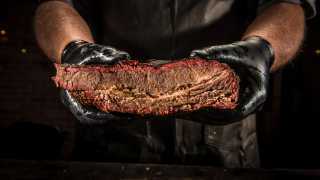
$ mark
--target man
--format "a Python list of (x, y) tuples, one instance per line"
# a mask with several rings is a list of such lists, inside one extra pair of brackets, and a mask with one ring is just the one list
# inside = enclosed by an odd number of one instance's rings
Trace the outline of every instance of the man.
[(235, 110), (227, 112), (206, 112), (189, 116), (191, 120), (154, 117), (150, 119), (136, 119), (123, 117), (83, 107), (65, 91), (62, 93), (63, 101), (80, 121), (98, 125), (93, 126), (83, 125), (79, 130), (81, 142), (76, 148), (77, 155), (98, 160), (146, 162), (164, 162), (221, 165), (228, 167), (258, 167), (259, 163), (255, 125), (255, 116), (251, 114), (261, 107), (266, 98), (269, 73), (275, 71), (289, 62), (297, 52), (303, 40), (305, 28), (305, 17), (311, 18), (315, 13), (315, 0), (308, 0), (268, 0), (150, 0), (146, 1), (138, 0), (75, 0), (71, 1), (54, 1), (44, 2), (38, 7), (35, 18), (35, 29), (38, 43), (48, 57), (56, 63), (83, 64), (114, 64), (126, 59), (177, 59), (192, 56), (198, 56), (209, 60), (216, 59), (232, 66), (240, 76), (242, 89), (239, 104)]

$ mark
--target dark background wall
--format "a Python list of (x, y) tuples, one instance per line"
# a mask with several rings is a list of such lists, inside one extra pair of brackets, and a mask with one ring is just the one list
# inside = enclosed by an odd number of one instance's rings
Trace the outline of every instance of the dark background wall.
[[(0, 1), (0, 125), (0, 157), (39, 159), (69, 159), (74, 140), (74, 134), (75, 120), (71, 113), (63, 107), (58, 96), (58, 92), (50, 78), (55, 73), (52, 64), (42, 53), (36, 45), (33, 29), (33, 16), (37, 4), (36, 0), (10, 1)], [(320, 85), (320, 16), (308, 21), (308, 34), (301, 53), (294, 62), (281, 71), (273, 75), (273, 91), (263, 111), (259, 116), (259, 133), (262, 161), (265, 167), (320, 168), (320, 140), (319, 119)]]
[[(62, 154), (67, 156), (69, 146), (72, 142), (74, 122), (74, 118), (69, 112), (60, 102), (58, 90), (50, 78), (55, 73), (52, 63), (45, 57), (37, 46), (34, 36), (33, 27), (33, 16), (38, 2), (34, 0), (26, 0), (24, 1), (1, 1), (0, 10), (0, 93), (0, 126), (6, 133), (0, 139), (5, 139), (7, 143), (10, 139), (17, 142), (10, 142), (5, 149), (8, 149), (5, 155), (16, 156), (20, 156), (21, 151), (27, 150), (34, 153), (29, 156), (26, 152), (22, 156), (28, 158), (33, 158), (33, 156), (51, 158), (52, 152), (52, 149), (61, 148), (53, 145), (48, 141), (56, 139), (54, 132), (45, 134), (42, 131), (43, 126), (38, 127), (38, 124), (56, 128), (65, 133), (64, 134), (65, 141)], [(26, 122), (32, 122), (33, 124), (25, 123)], [(50, 152), (44, 152), (49, 150)]]

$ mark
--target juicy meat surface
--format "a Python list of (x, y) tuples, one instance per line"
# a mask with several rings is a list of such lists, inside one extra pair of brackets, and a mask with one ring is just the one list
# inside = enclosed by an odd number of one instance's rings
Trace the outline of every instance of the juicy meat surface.
[(132, 60), (118, 64), (109, 66), (105, 65), (77, 65), (55, 64), (57, 72), (53, 79), (58, 87), (66, 89), (82, 104), (88, 106), (93, 106), (105, 112), (117, 112), (130, 113), (140, 115), (166, 115), (173, 114), (177, 112), (189, 112), (205, 108), (232, 109), (236, 107), (238, 98), (239, 88), (239, 78), (230, 67), (225, 64), (213, 60), (209, 61), (198, 58), (193, 59), (186, 59), (173, 61), (169, 63), (156, 66)]

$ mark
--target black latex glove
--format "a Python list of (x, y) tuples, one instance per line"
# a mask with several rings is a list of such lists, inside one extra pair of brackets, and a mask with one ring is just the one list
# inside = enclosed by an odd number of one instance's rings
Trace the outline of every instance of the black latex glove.
[[(99, 45), (94, 43), (90, 43), (83, 41), (73, 41), (67, 45), (62, 54), (61, 62), (64, 64), (72, 64), (81, 65), (98, 64), (109, 65), (118, 63), (122, 60), (126, 60), (130, 58), (129, 54), (123, 51), (120, 51), (114, 48), (106, 46)], [(102, 112), (95, 108), (87, 107), (80, 104), (77, 100), (73, 98), (67, 90), (61, 90), (61, 97), (63, 104), (67, 106), (80, 122), (85, 123), (103, 123), (109, 120), (119, 119), (120, 117), (111, 113)]]
[(192, 57), (199, 57), (211, 60), (217, 60), (227, 64), (232, 68), (233, 68), (240, 78), (240, 88), (238, 106), (233, 110), (211, 110), (205, 109), (195, 113), (193, 118), (199, 118), (199, 117), (208, 122), (217, 120), (223, 122), (240, 120), (254, 112), (263, 105), (267, 97), (268, 84), (270, 68), (274, 59), (274, 53), (270, 44), (266, 41), (259, 37), (252, 37), (245, 40), (225, 45), (213, 46), (206, 48), (192, 51), (190, 55)]

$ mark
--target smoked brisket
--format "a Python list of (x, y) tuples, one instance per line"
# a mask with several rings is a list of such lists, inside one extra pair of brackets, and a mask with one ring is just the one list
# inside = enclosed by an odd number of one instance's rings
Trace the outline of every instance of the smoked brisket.
[(204, 108), (231, 109), (235, 108), (237, 104), (239, 89), (239, 78), (229, 66), (214, 60), (210, 61), (204, 60), (199, 58), (179, 60), (156, 66), (132, 60), (114, 65), (77, 65), (55, 64), (57, 74), (53, 79), (58, 87), (64, 88), (70, 92), (72, 96), (85, 106), (92, 106), (106, 112), (115, 112), (130, 113), (140, 115), (168, 115), (180, 112), (190, 112)]

